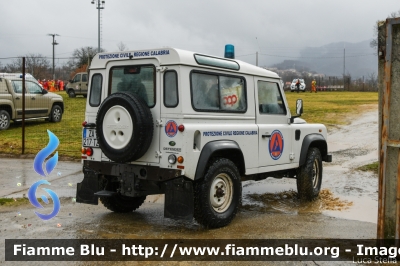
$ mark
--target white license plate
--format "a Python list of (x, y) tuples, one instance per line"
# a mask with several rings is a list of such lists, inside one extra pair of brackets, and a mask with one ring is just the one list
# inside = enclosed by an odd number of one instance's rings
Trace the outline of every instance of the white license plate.
[(86, 147), (99, 147), (97, 140), (96, 130), (94, 129), (90, 129), (84, 128), (83, 133), (83, 146)]

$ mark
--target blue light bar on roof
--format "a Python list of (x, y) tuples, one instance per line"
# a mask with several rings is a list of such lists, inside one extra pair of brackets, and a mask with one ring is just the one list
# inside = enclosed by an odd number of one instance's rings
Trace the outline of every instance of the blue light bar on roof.
[(224, 57), (227, 58), (234, 59), (235, 57), (234, 50), (234, 46), (232, 44), (229, 44), (225, 45), (225, 52)]

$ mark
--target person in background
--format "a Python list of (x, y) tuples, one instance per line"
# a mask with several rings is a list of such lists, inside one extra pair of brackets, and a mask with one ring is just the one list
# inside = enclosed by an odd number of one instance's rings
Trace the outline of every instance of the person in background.
[(314, 92), (317, 93), (316, 88), (316, 81), (314, 78), (313, 81), (311, 83), (311, 89), (310, 93)]
[(54, 84), (54, 80), (50, 80), (48, 81), (49, 91), (53, 92), (54, 90), (55, 92)]
[(46, 79), (43, 79), (42, 84), (44, 89), (47, 90), (48, 90), (48, 83)]
[(298, 78), (297, 81), (295, 85), (296, 85), (297, 93), (299, 93), (300, 87), (300, 81)]
[(56, 90), (60, 91), (61, 90), (60, 85), (60, 81), (58, 78), (56, 81)]
[(59, 88), (60, 90), (64, 90), (64, 84), (63, 80), (60, 80), (59, 83)]

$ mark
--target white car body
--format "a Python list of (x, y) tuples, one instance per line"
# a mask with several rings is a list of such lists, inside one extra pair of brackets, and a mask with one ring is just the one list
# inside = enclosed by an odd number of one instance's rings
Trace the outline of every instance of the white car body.
[[(297, 78), (293, 80), (290, 86), (291, 92), (297, 91), (297, 89), (296, 85), (298, 78), (297, 80)], [(299, 91), (305, 92), (306, 88), (306, 86), (304, 82), (304, 79), (299, 79), (300, 80), (300, 84)]]
[[(309, 149), (320, 148), (320, 161), (321, 172), (317, 169), (322, 179), (322, 161), (332, 161), (327, 152), (327, 130), (323, 124), (309, 124), (292, 116), (283, 89), (280, 77), (275, 73), (238, 60), (217, 57), (171, 48), (96, 54), (91, 63), (83, 135), (82, 150), (84, 180), (78, 184), (77, 203), (97, 204), (98, 196), (107, 208), (114, 211), (131, 211), (140, 206), (145, 195), (166, 193), (165, 217), (173, 218), (182, 217), (183, 205), (193, 212), (193, 196), (195, 206), (202, 188), (196, 186), (208, 178), (212, 178), (212, 172), (230, 168), (236, 169), (229, 173), (216, 175), (209, 195), (214, 214), (198, 214), (200, 206), (194, 208), (194, 217), (202, 224), (209, 227), (219, 227), (227, 225), (236, 213), (237, 206), (228, 209), (229, 205), (238, 203), (238, 192), (241, 198), (241, 184), (237, 185), (237, 179), (260, 179), (268, 177), (295, 177), (297, 172), (308, 160)], [(131, 198), (135, 208), (124, 207), (117, 197), (127, 200)], [(296, 111), (299, 115), (302, 111), (302, 101), (298, 99)], [(315, 192), (319, 194), (320, 180), (315, 186)], [(232, 179), (228, 176), (235, 172), (237, 176)], [(142, 126), (148, 131), (139, 132)], [(211, 101), (205, 100), (211, 96)]]

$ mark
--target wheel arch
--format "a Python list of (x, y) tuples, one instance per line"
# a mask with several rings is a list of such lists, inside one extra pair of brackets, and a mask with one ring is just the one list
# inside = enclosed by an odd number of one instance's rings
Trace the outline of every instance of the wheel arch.
[(300, 166), (304, 165), (306, 161), (307, 155), (309, 148), (314, 147), (318, 148), (320, 151), (322, 158), (326, 158), (326, 157), (328, 153), (327, 147), (327, 143), (325, 139), (322, 135), (318, 134), (310, 134), (306, 136), (305, 136), (303, 140), (300, 154), (299, 165)]
[(62, 102), (54, 102), (53, 101), (52, 105), (51, 109), (52, 108), (56, 105), (60, 106), (62, 110), (62, 113), (64, 113), (64, 103)]
[(216, 157), (222, 157), (231, 160), (238, 168), (240, 174), (243, 175), (245, 174), (245, 163), (243, 154), (237, 142), (229, 140), (218, 140), (216, 141), (211, 141), (206, 144), (203, 148), (200, 155), (196, 169), (195, 176), (194, 180), (198, 180), (203, 177), (206, 169), (212, 159)]
[(10, 119), (14, 119), (15, 117), (14, 118), (13, 108), (12, 106), (5, 104), (0, 104), (0, 110), (3, 110), (7, 111), (10, 117)]

